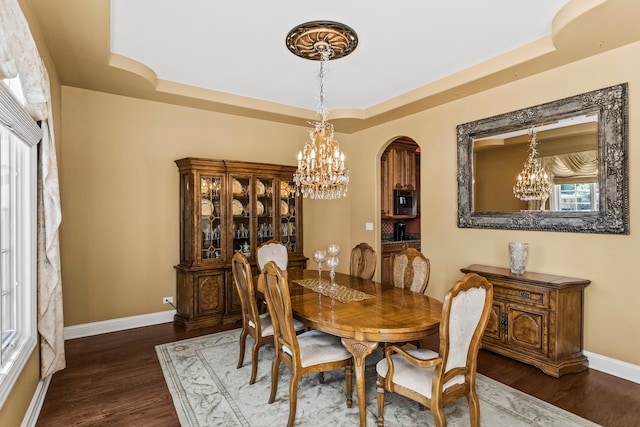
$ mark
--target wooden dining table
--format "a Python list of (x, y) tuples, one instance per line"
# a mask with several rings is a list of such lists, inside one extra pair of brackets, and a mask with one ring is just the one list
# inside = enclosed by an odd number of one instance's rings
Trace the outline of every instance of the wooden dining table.
[[(378, 347), (380, 342), (408, 342), (424, 338), (438, 331), (442, 308), (442, 302), (434, 298), (385, 284), (339, 273), (335, 273), (335, 284), (354, 290), (362, 297), (362, 293), (367, 296), (363, 299), (344, 302), (324, 295), (320, 292), (298, 284), (319, 278), (317, 270), (289, 270), (288, 276), (293, 314), (299, 320), (311, 327), (341, 337), (344, 347), (353, 355), (360, 420), (360, 426), (366, 426), (365, 358)], [(322, 281), (330, 282), (328, 272), (322, 272)]]

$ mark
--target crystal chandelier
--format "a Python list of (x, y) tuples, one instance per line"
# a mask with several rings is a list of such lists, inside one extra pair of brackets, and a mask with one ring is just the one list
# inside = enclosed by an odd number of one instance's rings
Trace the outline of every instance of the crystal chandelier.
[(349, 172), (345, 167), (345, 157), (334, 137), (334, 129), (332, 124), (327, 121), (327, 111), (324, 105), (325, 91), (325, 78), (329, 60), (346, 56), (354, 50), (358, 41), (356, 33), (346, 25), (331, 21), (314, 21), (297, 26), (289, 32), (286, 38), (286, 45), (292, 53), (303, 58), (320, 61), (320, 70), (319, 75), (320, 85), (319, 114), (322, 119), (318, 122), (310, 122), (313, 127), (309, 132), (310, 140), (306, 142), (302, 150), (297, 155), (297, 169), (293, 176), (296, 187), (297, 194), (314, 199), (336, 199), (346, 195), (349, 179)]
[(529, 145), (529, 152), (527, 160), (524, 164), (523, 169), (518, 175), (516, 183), (513, 188), (513, 193), (518, 199), (526, 201), (537, 200), (545, 201), (551, 193), (552, 187), (547, 174), (537, 157), (538, 153), (536, 149), (537, 144), (536, 133), (532, 130)]

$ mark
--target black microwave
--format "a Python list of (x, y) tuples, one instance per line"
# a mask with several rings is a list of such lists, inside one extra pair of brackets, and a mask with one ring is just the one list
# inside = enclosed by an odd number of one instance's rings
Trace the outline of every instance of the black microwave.
[(393, 214), (396, 216), (417, 216), (417, 198), (415, 190), (393, 190), (393, 199), (394, 207)]

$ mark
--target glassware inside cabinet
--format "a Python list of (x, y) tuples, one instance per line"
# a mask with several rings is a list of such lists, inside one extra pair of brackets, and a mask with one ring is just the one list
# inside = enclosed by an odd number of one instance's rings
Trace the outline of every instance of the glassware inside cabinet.
[(222, 216), (220, 206), (220, 190), (222, 182), (222, 177), (205, 176), (201, 176), (200, 207), (201, 247), (201, 255), (202, 259), (213, 259), (222, 257), (222, 239), (221, 230)]
[(248, 257), (251, 255), (251, 195), (251, 182), (249, 177), (233, 177), (231, 181), (232, 191), (233, 196), (231, 205), (233, 218), (232, 225), (233, 252), (241, 252)]
[(281, 242), (288, 248), (289, 252), (296, 252), (296, 236), (297, 232), (296, 227), (296, 209), (295, 182), (280, 181), (280, 232)]
[(274, 238), (274, 227), (273, 193), (274, 179), (272, 178), (267, 178), (261, 177), (255, 179), (256, 189), (256, 197), (257, 233), (257, 245), (259, 246), (266, 242)]

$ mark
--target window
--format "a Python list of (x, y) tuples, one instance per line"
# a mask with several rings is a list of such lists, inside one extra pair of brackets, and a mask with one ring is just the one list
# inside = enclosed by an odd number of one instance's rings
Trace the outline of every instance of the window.
[(0, 109), (0, 330), (1, 334), (0, 357), (0, 405), (3, 404), (36, 344), (36, 177), (37, 165), (36, 140), (21, 132), (26, 123), (28, 127), (37, 126), (25, 111), (12, 89), (20, 86), (17, 79), (0, 81), (0, 101), (3, 105)]
[(599, 211), (599, 187), (598, 183), (577, 183), (575, 184), (558, 184), (553, 186), (552, 195), (552, 210), (568, 212), (578, 212)]

